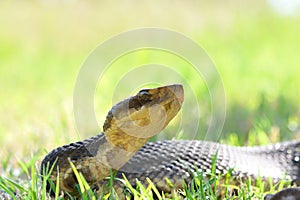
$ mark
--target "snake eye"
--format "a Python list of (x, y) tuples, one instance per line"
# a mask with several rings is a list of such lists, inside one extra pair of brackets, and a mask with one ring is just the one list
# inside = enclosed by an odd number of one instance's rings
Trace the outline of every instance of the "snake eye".
[(138, 97), (139, 101), (149, 101), (150, 99), (150, 95), (148, 91), (143, 90), (138, 93)]

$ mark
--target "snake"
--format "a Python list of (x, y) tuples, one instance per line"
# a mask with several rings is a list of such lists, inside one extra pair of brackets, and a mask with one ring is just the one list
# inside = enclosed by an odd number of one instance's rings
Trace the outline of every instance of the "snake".
[[(103, 126), (103, 132), (90, 138), (77, 142), (72, 143), (56, 148), (46, 155), (41, 164), (41, 171), (45, 177), (45, 172), (51, 168), (47, 186), (49, 193), (54, 193), (50, 183), (55, 185), (59, 180), (59, 192), (70, 194), (74, 196), (78, 195), (78, 181), (74, 169), (81, 173), (89, 185), (99, 193), (104, 192), (105, 178), (115, 172), (117, 178), (123, 178), (123, 174), (132, 185), (136, 186), (138, 180), (146, 185), (148, 178), (152, 181), (159, 191), (170, 192), (175, 189), (181, 189), (184, 181), (188, 183), (192, 180), (194, 171), (200, 170), (209, 174), (212, 170), (213, 163), (215, 163), (215, 174), (225, 174), (230, 170), (233, 177), (240, 178), (252, 177), (255, 181), (259, 177), (265, 180), (271, 179), (275, 182), (284, 179), (298, 183), (300, 176), (300, 141), (295, 140), (261, 146), (232, 146), (215, 142), (195, 140), (168, 140), (152, 142), (147, 142), (150, 138), (162, 131), (179, 112), (184, 101), (184, 90), (181, 84), (175, 84), (140, 90), (137, 94), (115, 104), (108, 113)], [(124, 186), (116, 185), (116, 192), (122, 192)]]

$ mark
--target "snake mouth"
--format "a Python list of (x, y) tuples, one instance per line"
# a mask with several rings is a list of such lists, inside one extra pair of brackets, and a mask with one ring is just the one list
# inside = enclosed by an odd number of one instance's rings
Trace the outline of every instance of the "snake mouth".
[(180, 104), (181, 105), (184, 101), (184, 90), (182, 85), (180, 84), (173, 84), (175, 85), (171, 85), (167, 86), (168, 89), (172, 91), (172, 92), (175, 96), (177, 100)]

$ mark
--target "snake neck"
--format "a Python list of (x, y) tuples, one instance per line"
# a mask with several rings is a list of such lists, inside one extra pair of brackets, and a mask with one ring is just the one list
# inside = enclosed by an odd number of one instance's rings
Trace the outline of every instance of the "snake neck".
[(138, 138), (133, 136), (127, 135), (124, 137), (125, 134), (121, 131), (114, 131), (113, 133), (100, 137), (101, 143), (95, 156), (99, 162), (107, 168), (111, 169), (115, 169), (117, 170), (121, 168), (126, 162), (130, 160), (133, 155), (146, 143), (149, 138)]
[(125, 151), (127, 152), (134, 153), (142, 147), (149, 139), (150, 138), (141, 138), (135, 137), (125, 133), (119, 129), (115, 131), (111, 131), (109, 134), (105, 133), (105, 138), (109, 146), (109, 151), (113, 150), (114, 151)]

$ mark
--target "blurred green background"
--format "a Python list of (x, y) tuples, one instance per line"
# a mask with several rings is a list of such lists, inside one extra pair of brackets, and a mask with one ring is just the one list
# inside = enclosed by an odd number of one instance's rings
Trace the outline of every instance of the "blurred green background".
[[(50, 150), (55, 147), (85, 137), (77, 135), (73, 114), (73, 91), (76, 78), (82, 64), (94, 48), (107, 39), (122, 32), (142, 27), (155, 27), (172, 29), (191, 38), (204, 48), (215, 64), (222, 78), (226, 94), (226, 119), (221, 140), (225, 142), (239, 144), (250, 144), (274, 142), (281, 140), (300, 138), (299, 120), (300, 114), (300, 81), (299, 77), (300, 67), (300, 16), (297, 11), (285, 14), (278, 12), (266, 1), (190, 1), (78, 1), (74, 0), (62, 1), (44, 1), (0, 1), (0, 8), (0, 158), (12, 154), (19, 158), (41, 150)], [(121, 60), (118, 64), (125, 71), (134, 65), (150, 61), (154, 54), (146, 52)], [(112, 104), (111, 99), (99, 95), (95, 97), (97, 104), (96, 109), (100, 125)], [(209, 98), (205, 85), (191, 81), (191, 85), (197, 89), (201, 105), (206, 105)], [(105, 77), (107, 81), (103, 87), (108, 91), (114, 90), (114, 75), (121, 70), (117, 68)], [(165, 63), (173, 63), (172, 57), (162, 54)]]

